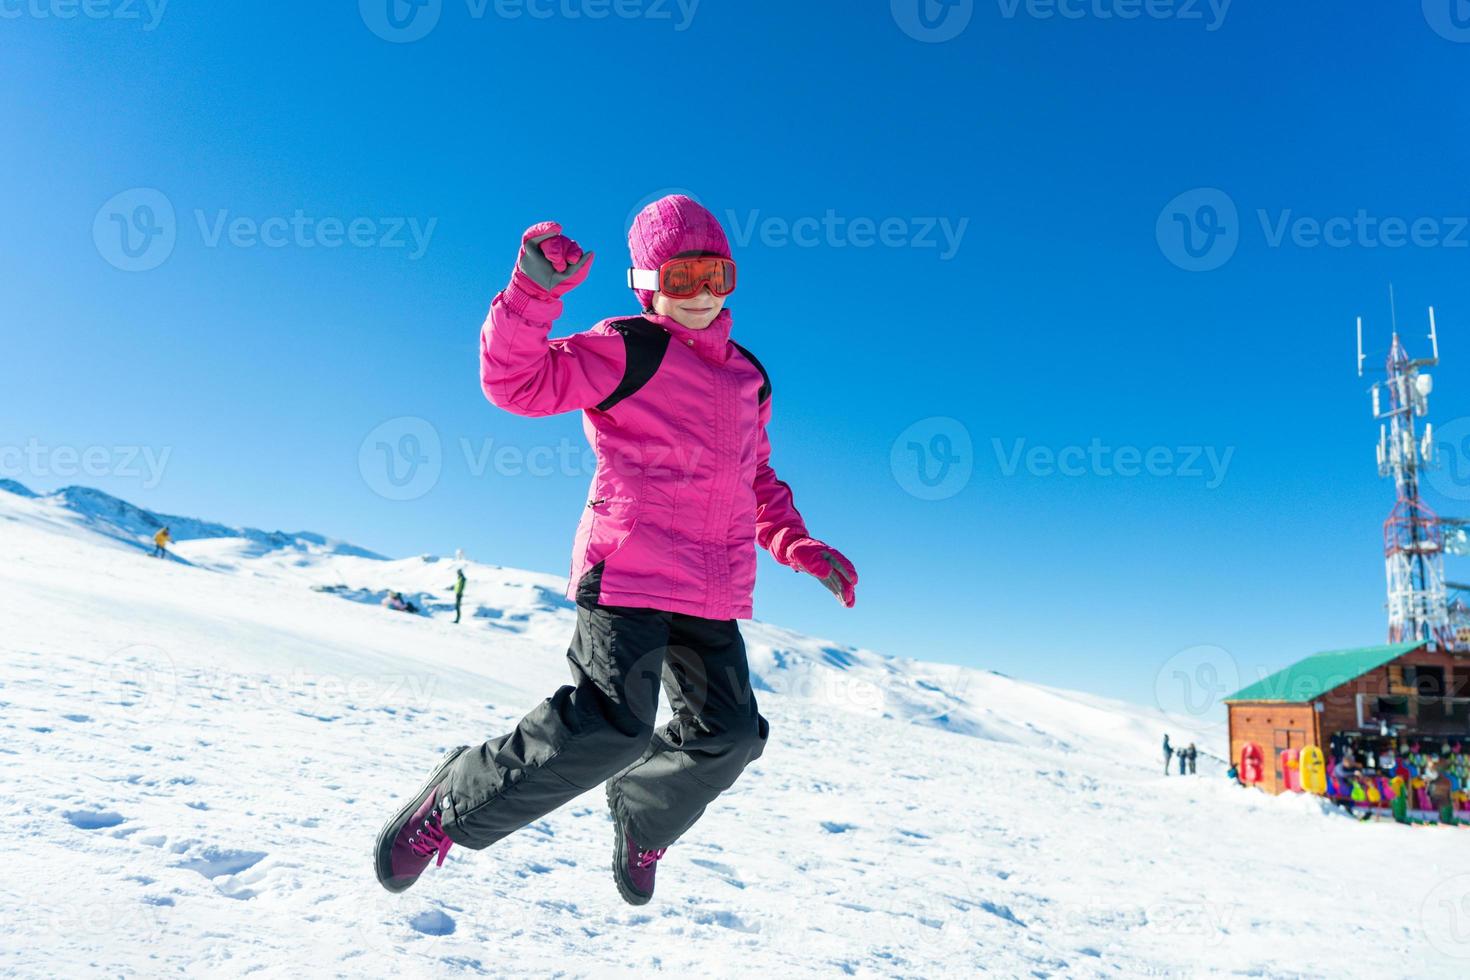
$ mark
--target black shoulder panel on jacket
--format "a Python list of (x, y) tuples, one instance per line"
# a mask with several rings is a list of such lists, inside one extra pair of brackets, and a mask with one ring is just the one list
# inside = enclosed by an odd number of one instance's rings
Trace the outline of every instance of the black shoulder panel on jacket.
[(732, 340), (731, 342), (739, 352), (759, 370), (763, 379), (763, 383), (758, 395), (758, 404), (763, 403), (770, 397), (772, 389), (769, 375), (763, 365), (747, 348)]
[(594, 407), (599, 411), (606, 411), (636, 392), (651, 380), (660, 365), (669, 344), (669, 334), (643, 318), (633, 318), (611, 324), (623, 337), (626, 350), (624, 376), (615, 390), (605, 399)]

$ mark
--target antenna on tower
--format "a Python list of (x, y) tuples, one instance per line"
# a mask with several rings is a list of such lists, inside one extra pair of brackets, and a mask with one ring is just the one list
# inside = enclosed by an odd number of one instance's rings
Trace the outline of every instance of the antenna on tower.
[[(1380, 435), (1375, 451), (1380, 475), (1394, 479), (1397, 500), (1383, 526), (1390, 642), (1427, 641), (1444, 650), (1470, 651), (1470, 630), (1464, 604), (1451, 607), (1442, 563), (1446, 549), (1443, 520), (1423, 501), (1420, 485), (1422, 469), (1435, 464), (1435, 434), (1429, 423), (1417, 432), (1416, 419), (1426, 416), (1434, 381), (1426, 369), (1438, 364), (1436, 315), (1430, 308), (1430, 339), (1434, 355), (1433, 359), (1412, 359), (1397, 333), (1395, 291), (1389, 283), (1390, 308), (1394, 331), (1385, 366), (1387, 378), (1370, 386), (1374, 419), (1380, 423)], [(1358, 369), (1361, 377), (1364, 360), (1362, 345), (1362, 317), (1358, 318)]]
[[(1362, 334), (1362, 318), (1360, 315), (1357, 319), (1357, 373), (1359, 377), (1363, 377), (1363, 365), (1365, 358), (1363, 351)], [(1431, 323), (1432, 321), (1432, 308), (1431, 310)]]

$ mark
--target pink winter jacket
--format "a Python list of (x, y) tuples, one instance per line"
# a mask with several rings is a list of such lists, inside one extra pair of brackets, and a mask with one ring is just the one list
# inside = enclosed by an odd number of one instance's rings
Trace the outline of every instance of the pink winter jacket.
[(540, 300), (512, 287), (496, 295), (481, 336), (481, 388), (492, 403), (517, 414), (538, 417), (582, 409), (584, 430), (598, 462), (575, 538), (567, 597), (606, 604), (660, 609), (712, 619), (751, 618), (757, 542), (785, 564), (785, 548), (808, 533), (790, 490), (769, 465), (770, 384), (759, 362), (729, 339), (733, 320), (727, 309), (705, 331), (691, 331), (670, 318), (649, 313), (605, 320), (585, 332), (549, 341), (550, 329), (563, 310), (561, 300)]

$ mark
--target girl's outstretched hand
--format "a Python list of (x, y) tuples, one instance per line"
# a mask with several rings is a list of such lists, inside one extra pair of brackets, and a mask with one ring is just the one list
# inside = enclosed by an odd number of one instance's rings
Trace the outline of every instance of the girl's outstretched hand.
[(818, 578), (846, 607), (851, 608), (855, 603), (855, 587), (858, 577), (853, 565), (841, 553), (822, 542), (812, 538), (802, 538), (792, 543), (787, 550), (787, 563), (795, 569), (806, 572)]
[(576, 242), (563, 234), (561, 225), (553, 221), (545, 221), (532, 226), (524, 233), (516, 270), (511, 277), (514, 285), (540, 299), (558, 299), (582, 283), (590, 272), (594, 253), (584, 252)]

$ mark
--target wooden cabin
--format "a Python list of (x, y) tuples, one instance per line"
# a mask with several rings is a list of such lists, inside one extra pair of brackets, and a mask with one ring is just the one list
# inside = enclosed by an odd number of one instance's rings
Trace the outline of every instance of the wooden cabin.
[(1331, 762), (1330, 746), (1348, 741), (1358, 743), (1456, 739), (1470, 743), (1470, 656), (1451, 654), (1421, 641), (1318, 653), (1250, 685), (1226, 698), (1231, 758), (1239, 768), (1246, 745), (1260, 745), (1263, 757), (1259, 787), (1273, 794), (1286, 790), (1282, 754), (1311, 745), (1318, 746)]

